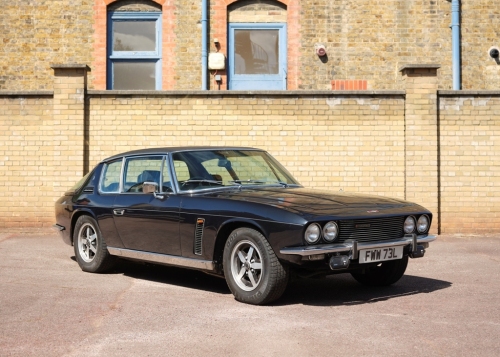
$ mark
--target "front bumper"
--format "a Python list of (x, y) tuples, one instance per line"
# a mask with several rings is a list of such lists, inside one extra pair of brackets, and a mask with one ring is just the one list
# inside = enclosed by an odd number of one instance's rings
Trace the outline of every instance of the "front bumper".
[(287, 247), (280, 249), (280, 254), (291, 255), (297, 255), (308, 258), (318, 255), (341, 253), (349, 254), (350, 261), (358, 259), (359, 250), (370, 249), (376, 249), (410, 245), (410, 252), (418, 252), (418, 246), (426, 246), (431, 242), (435, 241), (438, 237), (431, 235), (420, 235), (412, 234), (410, 235), (406, 235), (402, 238), (394, 240), (379, 242), (373, 242), (361, 243), (354, 240), (347, 241), (343, 243), (335, 244), (313, 245), (309, 246)]

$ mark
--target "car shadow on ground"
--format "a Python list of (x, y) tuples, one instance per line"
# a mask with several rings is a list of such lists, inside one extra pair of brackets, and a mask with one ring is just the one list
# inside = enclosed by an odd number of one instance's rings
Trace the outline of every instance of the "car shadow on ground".
[[(452, 283), (445, 281), (423, 277), (408, 275), (404, 275), (396, 284), (386, 287), (370, 287), (364, 286), (355, 281), (349, 274), (340, 274), (317, 279), (311, 278), (299, 278), (291, 281), (282, 297), (271, 305), (279, 306), (296, 304), (318, 306), (345, 306), (380, 302), (404, 296), (429, 293), (451, 287)], [(170, 284), (187, 288), (207, 291), (223, 295), (227, 295), (231, 293), (224, 279), (195, 270), (124, 260), (120, 260), (115, 268), (107, 274), (122, 274), (131, 278), (145, 280), (165, 284)]]
[(319, 306), (343, 306), (365, 304), (380, 302), (404, 296), (429, 293), (451, 287), (452, 283), (445, 281), (423, 277), (409, 275), (405, 275), (396, 283), (390, 286), (384, 287), (370, 287), (362, 285), (356, 281), (348, 274), (340, 274), (321, 279), (298, 279), (290, 283), (287, 289), (281, 299), (274, 304), (277, 305), (288, 305), (297, 304)]

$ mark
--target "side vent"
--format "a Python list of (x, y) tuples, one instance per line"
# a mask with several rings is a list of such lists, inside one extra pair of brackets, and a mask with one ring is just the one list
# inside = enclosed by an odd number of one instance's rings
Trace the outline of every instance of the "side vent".
[(194, 250), (194, 254), (198, 255), (202, 255), (202, 244), (203, 232), (205, 220), (201, 218), (197, 218), (197, 223), (195, 229)]

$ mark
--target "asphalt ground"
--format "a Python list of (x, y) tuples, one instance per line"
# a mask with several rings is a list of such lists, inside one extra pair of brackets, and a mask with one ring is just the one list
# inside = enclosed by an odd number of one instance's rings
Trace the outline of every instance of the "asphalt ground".
[(384, 288), (368, 288), (360, 285), (348, 275), (344, 274), (322, 279), (303, 279), (292, 282), (282, 298), (271, 306), (250, 306), (235, 301), (224, 280), (198, 272), (170, 267), (122, 262), (113, 273), (99, 275), (82, 272), (75, 261), (72, 247), (66, 246), (56, 234), (0, 233), (0, 356), (500, 356), (500, 236), (441, 236), (430, 246), (424, 258), (411, 260), (405, 276), (393, 286)]

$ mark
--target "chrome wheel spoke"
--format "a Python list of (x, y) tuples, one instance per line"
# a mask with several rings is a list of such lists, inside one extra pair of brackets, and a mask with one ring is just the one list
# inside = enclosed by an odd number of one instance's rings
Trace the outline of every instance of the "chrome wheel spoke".
[(89, 249), (89, 255), (91, 250), (94, 254), (95, 255), (97, 251), (97, 250), (94, 246), (90, 245), (89, 247), (90, 251)]
[(237, 254), (239, 258), (239, 260), (242, 262), (240, 263), (245, 263), (246, 261), (246, 260), (242, 252), (240, 251), (239, 250)]
[(252, 257), (254, 252), (254, 247), (253, 249), (252, 245), (248, 251), (247, 257), (246, 260), (249, 261), (250, 261)]
[(242, 266), (240, 271), (237, 276), (237, 279), (240, 280), (242, 279), (245, 274), (246, 270), (244, 266)]
[(251, 268), (255, 270), (261, 270), (262, 268), (262, 263), (258, 262), (252, 262), (250, 265)]
[(252, 271), (248, 271), (248, 276), (252, 286), (254, 289), (257, 285), (257, 283), (255, 279), (254, 275)]

